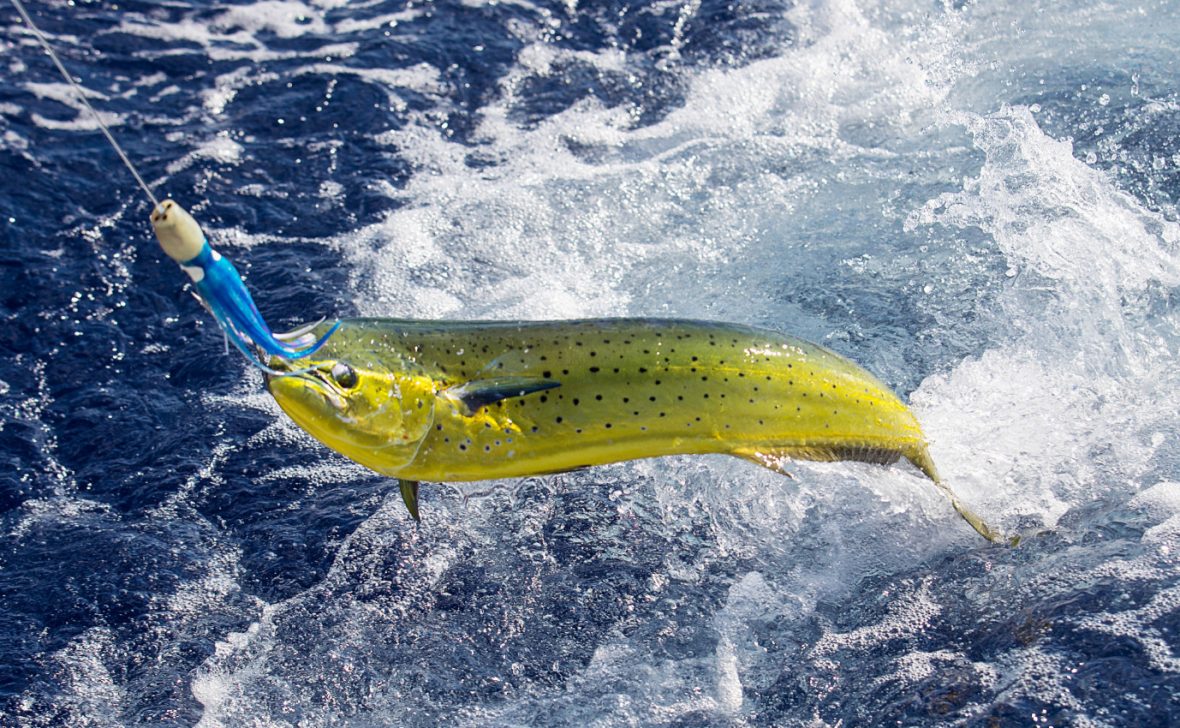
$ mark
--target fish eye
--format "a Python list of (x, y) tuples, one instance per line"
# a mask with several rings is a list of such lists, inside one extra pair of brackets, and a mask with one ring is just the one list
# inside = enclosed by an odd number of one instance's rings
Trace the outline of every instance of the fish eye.
[(331, 368), (331, 374), (336, 383), (343, 389), (350, 389), (358, 385), (359, 379), (358, 375), (352, 367), (342, 362), (338, 362)]

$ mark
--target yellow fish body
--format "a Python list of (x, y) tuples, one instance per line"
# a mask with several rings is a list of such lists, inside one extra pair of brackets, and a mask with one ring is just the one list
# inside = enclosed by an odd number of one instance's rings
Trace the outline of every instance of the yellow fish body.
[[(268, 388), (282, 409), (302, 428), (334, 450), (378, 472), (401, 479), (407, 504), (416, 518), (416, 481), (469, 481), (550, 473), (625, 460), (677, 454), (723, 453), (742, 457), (781, 472), (783, 459), (852, 460), (888, 464), (905, 457), (943, 489), (917, 419), (890, 389), (858, 365), (822, 347), (774, 332), (735, 325), (677, 320), (617, 319), (546, 322), (441, 322), (375, 319), (347, 319), (314, 356), (288, 363), (272, 358), (271, 366), (303, 371), (268, 379)], [(948, 492), (957, 510), (984, 536), (995, 541), (995, 534)]]

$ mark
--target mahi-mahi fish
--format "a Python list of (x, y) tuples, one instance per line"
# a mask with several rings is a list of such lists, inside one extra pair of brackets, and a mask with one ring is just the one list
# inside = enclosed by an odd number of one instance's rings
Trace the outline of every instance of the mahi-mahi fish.
[(315, 355), (290, 362), (272, 357), (270, 366), (290, 372), (266, 378), (269, 391), (293, 421), (326, 446), (375, 471), (398, 479), (409, 513), (417, 520), (419, 481), (470, 481), (563, 472), (600, 464), (667, 455), (719, 453), (733, 455), (785, 474), (784, 464), (791, 459), (891, 464), (904, 457), (943, 490), (959, 514), (984, 537), (997, 541), (1000, 536), (964, 506), (941, 481), (915, 415), (886, 385), (856, 364), (820, 346), (771, 331), (736, 325), (681, 320), (615, 319), (539, 322), (458, 322), (346, 318)]

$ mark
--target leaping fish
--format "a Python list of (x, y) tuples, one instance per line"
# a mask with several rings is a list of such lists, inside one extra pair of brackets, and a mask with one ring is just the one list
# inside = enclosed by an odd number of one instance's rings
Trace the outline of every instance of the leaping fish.
[[(470, 481), (554, 473), (614, 462), (667, 455), (718, 453), (733, 455), (785, 474), (785, 463), (793, 459), (819, 461), (853, 460), (886, 465), (906, 458), (948, 495), (956, 511), (987, 540), (1000, 541), (1001, 537), (961, 503), (940, 478), (915, 415), (886, 385), (856, 364), (820, 346), (772, 331), (736, 325), (681, 320), (613, 319), (542, 322), (453, 322), (346, 318), (316, 353), (294, 364), (274, 356), (268, 364), (284, 374), (267, 376), (268, 390), (293, 421), (326, 446), (371, 469), (398, 479), (410, 514), (418, 519), (418, 481)], [(322, 324), (305, 336), (321, 338), (328, 325)]]

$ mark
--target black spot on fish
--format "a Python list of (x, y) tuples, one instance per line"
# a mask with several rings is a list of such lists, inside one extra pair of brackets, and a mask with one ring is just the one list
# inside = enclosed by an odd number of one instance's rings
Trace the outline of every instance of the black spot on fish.
[(600, 394), (599, 394), (595, 396), (595, 398), (597, 401), (601, 401), (603, 398), (604, 397)]
[(574, 406), (578, 406), (580, 404), (580, 400), (576, 398), (575, 397), (572, 401), (572, 403)]
[(554, 419), (557, 424), (561, 424), (563, 422), (563, 418), (562, 416), (558, 416)]
[(543, 377), (546, 378), (550, 378), (553, 376), (552, 375), (551, 371), (547, 370), (543, 372)]
[(599, 367), (594, 366), (589, 368), (589, 372), (592, 373), (597, 373), (600, 371)]

